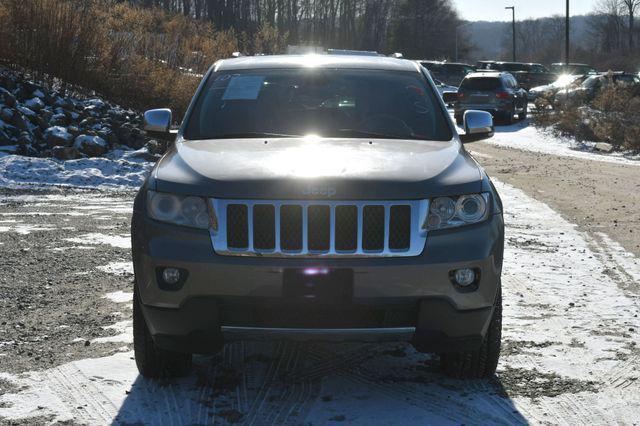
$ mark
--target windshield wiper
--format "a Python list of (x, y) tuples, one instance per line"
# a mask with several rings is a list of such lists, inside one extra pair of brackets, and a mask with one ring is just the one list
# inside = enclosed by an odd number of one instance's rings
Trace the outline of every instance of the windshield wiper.
[(236, 133), (230, 133), (217, 135), (213, 135), (212, 139), (230, 139), (253, 138), (280, 138), (297, 137), (301, 137), (304, 135), (292, 134), (273, 133), (267, 132), (240, 132)]
[(336, 130), (332, 131), (338, 133), (342, 136), (365, 137), (385, 139), (410, 139), (413, 137), (410, 135), (397, 135), (366, 131), (355, 129), (338, 129)]

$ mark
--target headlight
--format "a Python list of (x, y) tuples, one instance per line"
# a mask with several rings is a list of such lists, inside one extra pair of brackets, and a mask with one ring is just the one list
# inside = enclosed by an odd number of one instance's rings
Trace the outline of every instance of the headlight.
[(213, 214), (210, 213), (206, 200), (200, 197), (192, 196), (184, 196), (152, 191), (148, 191), (147, 196), (147, 210), (150, 217), (159, 221), (202, 229), (217, 228), (217, 222)]
[(436, 198), (431, 201), (427, 218), (423, 225), (423, 229), (430, 230), (450, 228), (481, 222), (488, 217), (489, 209), (489, 193), (465, 195), (457, 197), (442, 197)]

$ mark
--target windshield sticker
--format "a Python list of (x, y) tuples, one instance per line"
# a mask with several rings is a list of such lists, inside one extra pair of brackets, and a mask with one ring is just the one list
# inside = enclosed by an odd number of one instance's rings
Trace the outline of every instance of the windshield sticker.
[(256, 100), (258, 97), (265, 78), (264, 76), (240, 76), (236, 75), (231, 78), (228, 84), (225, 92), (222, 98), (224, 100)]

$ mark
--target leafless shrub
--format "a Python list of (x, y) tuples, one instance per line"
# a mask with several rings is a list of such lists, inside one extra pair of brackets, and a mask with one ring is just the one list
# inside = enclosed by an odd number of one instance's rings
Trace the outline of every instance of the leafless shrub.
[(588, 103), (576, 99), (558, 103), (553, 111), (548, 111), (537, 114), (534, 118), (534, 124), (543, 127), (551, 127), (559, 134), (573, 137), (580, 141), (606, 142), (612, 144), (615, 148), (640, 151), (640, 89), (629, 87), (610, 86), (600, 91), (593, 101)]

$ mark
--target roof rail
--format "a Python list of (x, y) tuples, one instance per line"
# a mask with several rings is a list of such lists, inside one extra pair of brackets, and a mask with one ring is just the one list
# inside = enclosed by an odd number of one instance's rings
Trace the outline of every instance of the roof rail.
[(404, 56), (403, 54), (399, 52), (396, 52), (388, 56), (390, 57), (398, 59), (400, 59), (404, 58)]
[(233, 52), (231, 56), (235, 58), (241, 57), (246, 55), (244, 55), (244, 54), (238, 51), (234, 52)]

